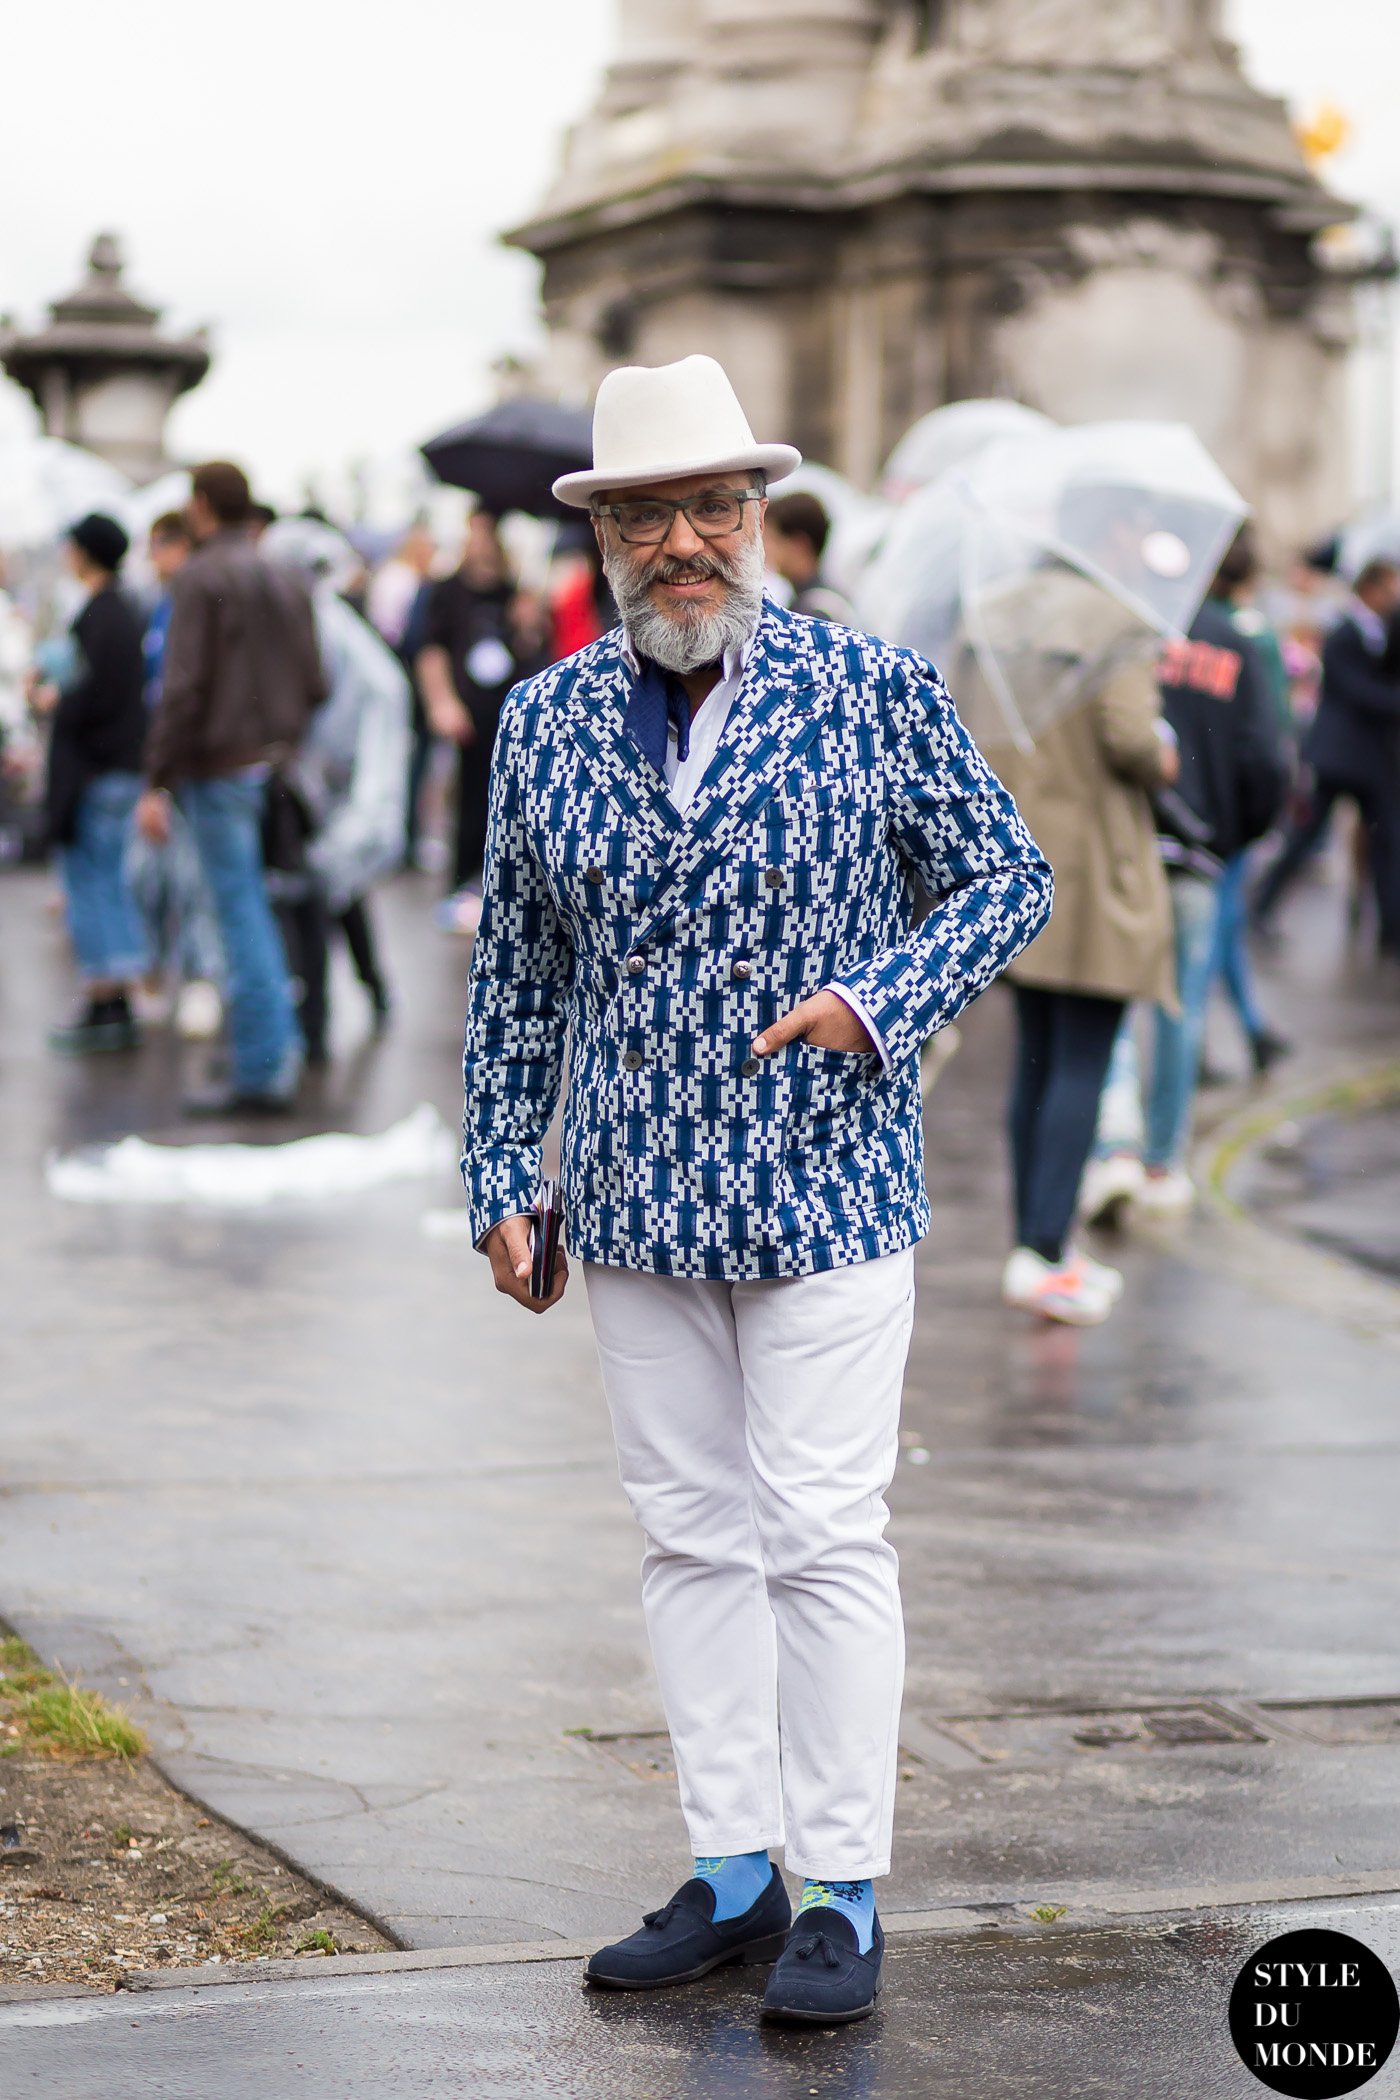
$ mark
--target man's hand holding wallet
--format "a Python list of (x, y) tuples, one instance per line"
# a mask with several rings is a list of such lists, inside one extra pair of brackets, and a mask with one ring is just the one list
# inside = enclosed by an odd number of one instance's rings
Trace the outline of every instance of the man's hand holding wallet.
[(563, 1213), (558, 1183), (547, 1177), (541, 1181), (534, 1206), (529, 1213), (502, 1221), (487, 1235), (484, 1244), (497, 1290), (536, 1313), (548, 1311), (562, 1296), (568, 1280), (568, 1265), (562, 1242)]

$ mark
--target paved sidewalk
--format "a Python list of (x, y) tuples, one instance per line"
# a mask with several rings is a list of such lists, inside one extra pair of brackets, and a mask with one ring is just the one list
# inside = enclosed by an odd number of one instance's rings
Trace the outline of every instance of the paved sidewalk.
[[(0, 1385), (7, 1398), (0, 1520), (0, 1607), (41, 1650), (131, 1705), (178, 1783), (282, 1849), (414, 1946), (610, 1935), (683, 1878), (684, 1850), (637, 1605), (637, 1541), (618, 1489), (581, 1292), (539, 1323), (498, 1302), (469, 1250), (419, 1237), (418, 1214), (453, 1188), (387, 1190), (350, 1205), (248, 1219), (71, 1209), (43, 1193), (44, 1149), (133, 1127), (172, 1139), (173, 1052), (80, 1067), (50, 1060), (41, 1031), (65, 1000), (58, 943), (33, 876), (4, 877), (0, 1052), (10, 1112), (0, 1133), (0, 1229), (7, 1251)], [(1004, 1004), (995, 995), (975, 1010), (928, 1118), (936, 1227), (920, 1258), (920, 1305), (894, 1511), (908, 1606), (910, 1661), (897, 1872), (881, 1896), (890, 1914), (958, 1904), (1085, 1907), (1147, 1891), (1336, 1886), (1349, 1875), (1400, 1879), (1400, 1708), (1336, 1702), (1400, 1700), (1397, 1367), (1395, 1349), (1283, 1283), (1241, 1281), (1229, 1224), (1205, 1216), (1179, 1248), (1128, 1245), (1126, 1308), (1102, 1331), (1035, 1330), (995, 1304), (1006, 1201), (999, 1111), (1007, 1048)], [(402, 1017), (383, 1046), (353, 1049), (358, 994), (347, 987), (345, 1055), (309, 1109), (341, 1127), (382, 1128), (424, 1097), (454, 1116), (464, 952), (425, 926), (423, 885), (403, 884), (386, 901), (386, 947), (399, 966)], [(1315, 941), (1277, 993), (1318, 1018), (1317, 1059), (1393, 1045), (1395, 1009), (1359, 977), (1330, 1010), (1320, 1000), (1343, 966)]]
[[(1312, 1925), (1348, 1933), (1400, 1967), (1400, 1906), (1377, 1904), (1267, 1909), (1067, 1931), (899, 1941), (891, 1952), (878, 2016), (852, 2030), (795, 2034), (761, 2027), (754, 2016), (764, 1972), (726, 1970), (682, 1991), (640, 1997), (583, 1991), (575, 1964), (507, 1965), (433, 1973), (272, 1983), (255, 1978), (206, 1990), (0, 2006), (0, 2050), (8, 2095), (63, 2093), (65, 2100), (247, 2100), (251, 2094), (314, 2100), (380, 2100), (390, 2095), (471, 2094), (471, 2100), (770, 2100), (816, 2095), (835, 2100), (1074, 2100), (1251, 2100), (1264, 2091), (1233, 2051), (1224, 2020), (1230, 1989), (1243, 1962), (1273, 1936)], [(1379, 2100), (1400, 2090), (1394, 2056), (1365, 2089)]]

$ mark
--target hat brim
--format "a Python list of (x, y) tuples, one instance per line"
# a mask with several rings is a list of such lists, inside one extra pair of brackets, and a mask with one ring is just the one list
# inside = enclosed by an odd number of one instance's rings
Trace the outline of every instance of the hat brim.
[(589, 508), (594, 498), (603, 491), (642, 487), (699, 474), (747, 471), (760, 471), (771, 481), (786, 477), (801, 464), (801, 453), (790, 445), (757, 445), (729, 456), (661, 462), (628, 471), (592, 471), (570, 473), (553, 482), (553, 495), (564, 504), (581, 509)]

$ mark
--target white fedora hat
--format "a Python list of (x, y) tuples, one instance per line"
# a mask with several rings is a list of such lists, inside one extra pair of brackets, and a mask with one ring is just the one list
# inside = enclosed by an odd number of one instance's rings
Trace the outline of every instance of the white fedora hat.
[(761, 471), (772, 480), (793, 472), (802, 455), (788, 444), (757, 444), (726, 372), (714, 358), (697, 354), (660, 368), (622, 367), (606, 375), (598, 391), (593, 418), (594, 467), (591, 471), (570, 473), (553, 482), (553, 493), (562, 502), (585, 509), (600, 491), (646, 485), (704, 472)]

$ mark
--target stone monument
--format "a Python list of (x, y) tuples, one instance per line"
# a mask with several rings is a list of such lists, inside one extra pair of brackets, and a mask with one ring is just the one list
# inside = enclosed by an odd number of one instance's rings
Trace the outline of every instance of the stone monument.
[(617, 361), (656, 363), (702, 348), (728, 362), (759, 430), (781, 433), (867, 487), (899, 435), (920, 414), (949, 400), (1003, 393), (1068, 421), (1136, 414), (1187, 419), (1253, 501), (1273, 542), (1298, 544), (1346, 511), (1345, 365), (1353, 321), (1346, 271), (1327, 268), (1317, 237), (1351, 216), (1304, 164), (1282, 104), (1251, 87), (1214, 0), (621, 0), (618, 50), (597, 105), (568, 138), (560, 176), (537, 217), (510, 237), (542, 260), (554, 384), (580, 397)]
[(109, 233), (98, 236), (90, 251), (87, 278), (75, 291), (51, 304), (49, 325), (31, 333), (22, 332), (7, 318), (0, 320), (0, 366), (36, 400), (45, 432), (98, 454), (141, 483), (154, 479), (171, 464), (165, 448), (165, 424), (174, 399), (203, 379), (211, 359), (204, 331), (180, 340), (159, 332), (160, 309), (143, 304), (122, 283), (124, 261), (117, 238)]

